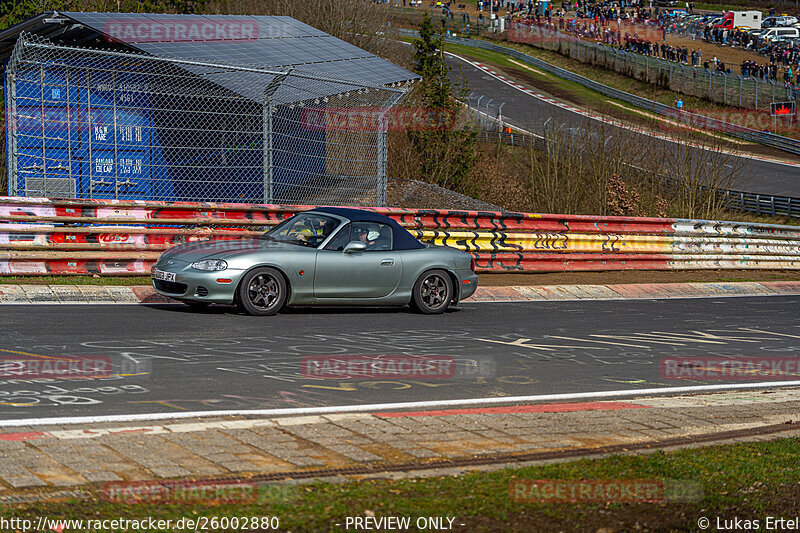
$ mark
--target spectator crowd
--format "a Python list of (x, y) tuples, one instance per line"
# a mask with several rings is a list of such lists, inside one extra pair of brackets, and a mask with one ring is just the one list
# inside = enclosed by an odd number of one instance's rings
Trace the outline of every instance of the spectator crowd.
[[(672, 11), (641, 7), (636, 0), (632, 2), (610, 2), (590, 3), (585, 1), (569, 3), (565, 1), (555, 11), (547, 10), (543, 13), (511, 12), (511, 17), (518, 21), (561, 31), (582, 39), (599, 41), (616, 48), (727, 74), (734, 74), (734, 69), (716, 57), (704, 60), (702, 47), (673, 46), (666, 43), (666, 34), (678, 26)], [(702, 26), (700, 36), (706, 41), (721, 45), (730, 45), (767, 56), (768, 62), (748, 60), (741, 63), (738, 75), (776, 81), (780, 79), (787, 85), (787, 90), (800, 82), (797, 75), (800, 58), (800, 42), (767, 42), (742, 29), (726, 30), (707, 23)], [(691, 13), (694, 4), (686, 2), (687, 11)]]

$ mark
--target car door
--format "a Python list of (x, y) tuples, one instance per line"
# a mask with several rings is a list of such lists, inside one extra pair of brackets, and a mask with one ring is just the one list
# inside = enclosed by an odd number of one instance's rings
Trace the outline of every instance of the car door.
[[(325, 248), (317, 251), (314, 284), (314, 294), (316, 298), (325, 299), (331, 298), (346, 299), (374, 299), (386, 297), (396, 289), (400, 281), (402, 272), (402, 261), (400, 253), (392, 249), (391, 238), (391, 226), (373, 223), (368, 224), (379, 236), (372, 240), (365, 251), (357, 252), (344, 252), (344, 247), (352, 240), (358, 240), (355, 232), (357, 223), (351, 223), (339, 231)], [(386, 243), (387, 232), (389, 241)]]

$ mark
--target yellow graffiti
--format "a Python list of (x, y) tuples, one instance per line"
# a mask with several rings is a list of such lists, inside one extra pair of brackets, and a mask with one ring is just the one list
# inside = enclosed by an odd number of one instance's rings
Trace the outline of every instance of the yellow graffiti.
[(20, 351), (11, 350), (5, 349), (0, 349), (0, 352), (12, 353), (15, 354), (28, 356), (33, 357), (63, 361), (73, 361), (69, 357), (57, 356), (48, 356)]
[(543, 233), (518, 233), (495, 231), (451, 231), (415, 230), (415, 234), (420, 239), (434, 244), (458, 248), (465, 251), (484, 252), (538, 252), (542, 251), (596, 253), (618, 252), (623, 253), (671, 253), (675, 238), (670, 236), (603, 234)]

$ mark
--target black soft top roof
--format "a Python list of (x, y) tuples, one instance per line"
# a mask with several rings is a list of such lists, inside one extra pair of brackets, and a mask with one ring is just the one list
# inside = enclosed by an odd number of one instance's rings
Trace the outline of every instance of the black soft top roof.
[(385, 215), (370, 211), (349, 208), (333, 207), (321, 207), (313, 209), (314, 212), (333, 214), (349, 219), (352, 222), (371, 222), (389, 225), (393, 230), (394, 237), (393, 242), (393, 250), (419, 249), (425, 247), (415, 237), (393, 219)]

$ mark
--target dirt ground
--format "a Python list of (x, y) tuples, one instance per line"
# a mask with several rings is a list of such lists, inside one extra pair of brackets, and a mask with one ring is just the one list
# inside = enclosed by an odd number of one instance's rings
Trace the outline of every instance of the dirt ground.
[(649, 271), (628, 270), (624, 271), (592, 272), (536, 273), (479, 273), (479, 286), (515, 286), (538, 285), (569, 285), (573, 284), (592, 285), (654, 283), (717, 282), (752, 281), (800, 281), (800, 271), (774, 270), (753, 271), (743, 270), (709, 270), (687, 271)]
[(739, 73), (741, 64), (744, 60), (754, 60), (760, 64), (764, 64), (769, 63), (769, 58), (745, 49), (728, 46), (717, 45), (700, 39), (694, 40), (688, 36), (684, 36), (668, 34), (666, 41), (668, 45), (686, 47), (690, 50), (695, 49), (702, 49), (702, 61), (711, 60), (715, 57), (725, 63), (728, 68), (732, 69), (734, 73)]

